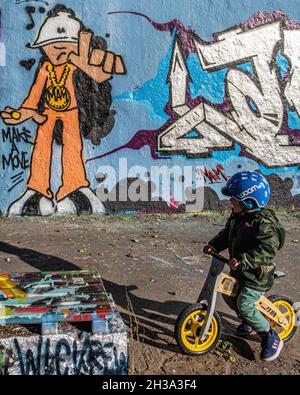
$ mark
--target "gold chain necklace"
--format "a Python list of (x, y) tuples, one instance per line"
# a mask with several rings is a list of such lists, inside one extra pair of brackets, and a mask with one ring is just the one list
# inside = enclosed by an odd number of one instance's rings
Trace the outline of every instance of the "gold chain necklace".
[(46, 94), (46, 101), (49, 107), (55, 111), (63, 111), (67, 110), (70, 105), (71, 101), (71, 97), (68, 89), (64, 86), (69, 74), (71, 70), (71, 67), (68, 63), (64, 68), (60, 81), (58, 83), (56, 73), (51, 62), (47, 66), (47, 70), (49, 74), (52, 85), (47, 89)]

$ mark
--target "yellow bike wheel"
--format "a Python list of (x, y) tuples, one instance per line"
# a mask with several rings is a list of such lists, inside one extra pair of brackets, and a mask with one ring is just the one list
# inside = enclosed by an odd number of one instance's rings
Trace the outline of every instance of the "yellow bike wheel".
[(207, 334), (204, 340), (200, 342), (200, 334), (207, 312), (207, 306), (202, 304), (195, 304), (188, 307), (181, 312), (177, 319), (175, 326), (175, 337), (178, 345), (183, 352), (188, 355), (204, 355), (214, 349), (217, 344), (221, 334), (222, 328), (221, 320), (217, 312), (215, 312), (212, 318), (211, 324)]
[(288, 326), (285, 328), (282, 327), (273, 322), (271, 322), (272, 329), (276, 331), (278, 335), (284, 342), (288, 342), (295, 334), (297, 330), (296, 321), (296, 313), (293, 306), (294, 302), (290, 298), (283, 296), (277, 295), (273, 295), (267, 298), (283, 313), (285, 317), (288, 321)]

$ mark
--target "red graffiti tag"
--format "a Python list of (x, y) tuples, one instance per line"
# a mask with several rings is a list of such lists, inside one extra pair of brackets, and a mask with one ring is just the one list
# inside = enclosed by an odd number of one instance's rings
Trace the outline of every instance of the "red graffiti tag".
[(221, 164), (217, 164), (215, 169), (214, 167), (211, 171), (204, 167), (204, 170), (201, 170), (201, 174), (202, 174), (206, 183), (207, 179), (212, 183), (220, 181), (221, 181), (222, 178), (226, 181), (230, 178), (225, 175), (224, 170), (225, 170)]

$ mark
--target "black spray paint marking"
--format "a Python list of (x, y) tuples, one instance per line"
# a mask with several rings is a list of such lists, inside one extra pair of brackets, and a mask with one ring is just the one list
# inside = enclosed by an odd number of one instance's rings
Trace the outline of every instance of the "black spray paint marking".
[(31, 70), (32, 66), (33, 67), (36, 62), (36, 60), (34, 59), (30, 59), (26, 60), (22, 60), (18, 63), (23, 67), (28, 71)]
[(21, 131), (16, 127), (7, 127), (6, 129), (2, 128), (2, 142), (9, 145), (9, 149), (8, 153), (1, 155), (1, 159), (2, 169), (5, 170), (11, 169), (13, 171), (17, 171), (19, 172), (11, 177), (12, 186), (8, 190), (9, 192), (15, 188), (19, 184), (24, 180), (22, 177), (23, 171), (30, 167), (30, 160), (28, 152), (23, 150), (19, 145), (23, 143), (32, 145), (31, 138), (31, 132), (27, 129), (24, 126)]
[(19, 343), (17, 339), (14, 339), (14, 345), (16, 349), (20, 366), (21, 374), (24, 375), (29, 375), (29, 374), (31, 370), (34, 375), (40, 375), (41, 361), (41, 360), (42, 338), (41, 336), (38, 343), (36, 357), (34, 356), (33, 352), (30, 348), (26, 351), (24, 361)]
[[(14, 366), (19, 365), (21, 375), (38, 375), (42, 374), (49, 375), (68, 375), (72, 369), (75, 375), (83, 374), (92, 375), (96, 373), (101, 374), (105, 374), (110, 372), (109, 364), (117, 373), (127, 373), (127, 356), (122, 352), (118, 355), (116, 346), (112, 343), (103, 343), (97, 340), (91, 340), (90, 337), (86, 337), (83, 343), (73, 340), (72, 342), (67, 339), (63, 338), (57, 341), (54, 348), (54, 353), (50, 352), (51, 339), (40, 337), (35, 349), (28, 348), (22, 349), (18, 339), (13, 339), (13, 343), (16, 353), (14, 360)], [(9, 367), (5, 366), (0, 366), (2, 370), (9, 374)]]
[(22, 172), (19, 173), (11, 177), (11, 180), (13, 184), (11, 188), (7, 191), (10, 192), (12, 190), (18, 185), (24, 181), (24, 177), (23, 179), (24, 173)]
[(62, 374), (61, 372), (61, 367), (60, 365), (61, 361), (61, 357), (60, 357), (62, 349), (63, 348), (65, 349), (65, 353), (66, 355), (70, 355), (71, 353), (71, 349), (67, 340), (66, 339), (62, 339), (60, 340), (59, 340), (56, 346), (55, 353), (55, 357), (56, 371), (57, 375), (68, 375), (69, 371), (69, 369), (67, 366)]
[[(26, 13), (27, 13), (30, 20), (30, 24), (29, 22), (26, 26), (26, 29), (29, 30), (33, 29), (35, 26), (35, 22), (32, 16), (35, 12), (36, 8), (31, 6), (26, 6), (25, 9)], [(38, 9), (41, 14), (45, 13), (45, 11), (46, 11), (44, 7), (39, 7)]]

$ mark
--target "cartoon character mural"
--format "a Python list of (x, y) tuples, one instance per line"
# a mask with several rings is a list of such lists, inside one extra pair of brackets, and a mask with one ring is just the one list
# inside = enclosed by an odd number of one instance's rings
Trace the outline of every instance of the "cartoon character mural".
[[(28, 95), (18, 110), (7, 106), (0, 114), (6, 125), (17, 125), (32, 119), (38, 126), (31, 159), (30, 175), (27, 184), (27, 191), (9, 206), (8, 215), (15, 215), (33, 214), (33, 215), (71, 212), (79, 214), (85, 212), (101, 214), (105, 212), (105, 208), (90, 188), (84, 165), (82, 136), (91, 140), (94, 145), (99, 145), (102, 138), (112, 130), (114, 123), (114, 112), (110, 109), (112, 102), (110, 80), (113, 73), (124, 74), (125, 68), (122, 57), (106, 50), (105, 40), (98, 37), (93, 37), (93, 32), (86, 28), (71, 9), (59, 4), (49, 11), (40, 28), (34, 43), (29, 46), (33, 49), (40, 49), (42, 56), (36, 72), (36, 76)], [(62, 174), (61, 185), (55, 196), (51, 188), (51, 166), (53, 137), (62, 147)]]

